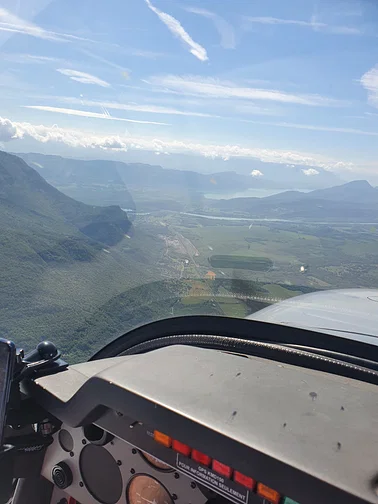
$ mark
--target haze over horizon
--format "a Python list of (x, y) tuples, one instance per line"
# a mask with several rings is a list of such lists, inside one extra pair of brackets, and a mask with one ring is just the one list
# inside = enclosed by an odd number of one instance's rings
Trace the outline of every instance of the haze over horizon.
[(294, 0), (284, 4), (278, 0), (258, 1), (248, 6), (241, 0), (230, 2), (151, 0), (113, 1), (106, 3), (36, 0), (13, 2), (6, 0), (0, 5), (0, 84), (1, 90), (0, 147), (13, 152), (39, 152), (77, 158), (131, 160), (184, 169), (195, 159), (192, 170), (210, 172), (213, 165), (219, 171), (238, 171), (259, 178), (267, 178), (267, 163), (277, 163), (285, 174), (293, 167), (315, 187), (324, 171), (335, 174), (341, 181), (364, 179), (378, 186), (377, 154), (378, 114), (377, 7), (368, 1), (317, 2)]

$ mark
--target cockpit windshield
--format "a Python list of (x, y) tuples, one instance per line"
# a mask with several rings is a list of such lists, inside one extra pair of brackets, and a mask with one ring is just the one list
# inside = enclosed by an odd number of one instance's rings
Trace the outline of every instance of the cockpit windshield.
[(31, 348), (40, 340), (54, 339), (69, 362), (83, 360), (118, 335), (147, 322), (180, 315), (209, 314), (243, 318), (271, 304), (303, 294), (338, 288), (378, 288), (378, 178), (377, 163), (378, 107), (377, 4), (364, 0), (358, 1), (202, 0), (79, 0), (1, 0), (0, 13), (0, 334)]

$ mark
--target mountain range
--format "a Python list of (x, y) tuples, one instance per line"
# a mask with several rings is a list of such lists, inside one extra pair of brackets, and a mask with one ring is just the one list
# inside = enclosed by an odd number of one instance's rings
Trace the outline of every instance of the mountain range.
[[(246, 160), (237, 160), (244, 168), (244, 173), (238, 173), (233, 167), (234, 160), (220, 166), (218, 161), (207, 159), (208, 167), (214, 167), (214, 171), (202, 174), (197, 164), (203, 160), (188, 156), (185, 157), (187, 169), (173, 169), (154, 164), (149, 164), (103, 160), (84, 160), (65, 158), (59, 156), (25, 153), (18, 155), (41, 174), (47, 181), (67, 194), (90, 204), (101, 201), (101, 204), (118, 204), (125, 208), (133, 208), (140, 203), (145, 203), (146, 192), (164, 192), (166, 204), (173, 199), (172, 194), (180, 193), (180, 201), (191, 199), (194, 195), (210, 193), (227, 194), (241, 192), (251, 189), (313, 189), (319, 187), (327, 187), (340, 183), (340, 178), (331, 172), (318, 168), (316, 176), (307, 176), (305, 167), (295, 166), (286, 167), (282, 164), (264, 163), (258, 165), (264, 172), (251, 167)], [(161, 199), (162, 195), (153, 194), (152, 199)], [(173, 159), (169, 156), (170, 167)], [(145, 193), (140, 195), (137, 191)]]
[(357, 180), (342, 185), (306, 193), (298, 191), (288, 191), (263, 198), (239, 198), (215, 200), (206, 200), (206, 206), (207, 210), (220, 212), (227, 215), (242, 214), (249, 217), (280, 219), (306, 219), (307, 221), (330, 220), (349, 222), (372, 222), (378, 221), (378, 188), (372, 186), (365, 180)]
[[(100, 160), (78, 160), (56, 156), (31, 153), (19, 155), (34, 168), (50, 183), (66, 194), (88, 204), (119, 205), (123, 208), (141, 211), (171, 210), (176, 211), (215, 212), (230, 216), (241, 215), (258, 218), (304, 219), (312, 221), (346, 220), (353, 221), (375, 221), (378, 217), (378, 189), (373, 187), (366, 181), (354, 181), (308, 192), (294, 191), (287, 191), (262, 198), (251, 197), (224, 199), (212, 199), (205, 194), (223, 194), (235, 192), (242, 192), (249, 188), (263, 189), (274, 184), (261, 177), (253, 177), (234, 172), (222, 172), (207, 174), (191, 171), (167, 169), (157, 165)], [(300, 167), (284, 168), (286, 173), (301, 172)], [(336, 175), (327, 173), (331, 180), (339, 181)]]
[[(222, 172), (207, 174), (191, 171), (167, 169), (157, 165), (100, 160), (78, 160), (56, 156), (31, 153), (19, 155), (34, 168), (50, 183), (66, 194), (86, 203), (103, 205), (114, 204), (128, 209), (142, 211), (171, 210), (175, 211), (216, 212), (230, 216), (241, 215), (258, 218), (304, 219), (312, 221), (375, 221), (378, 217), (378, 189), (373, 187), (366, 181), (354, 181), (308, 192), (294, 191), (287, 191), (262, 198), (251, 197), (224, 199), (212, 199), (206, 194), (221, 194), (244, 191), (249, 188), (264, 189), (272, 183), (263, 178), (244, 175), (234, 172)], [(287, 173), (294, 170), (297, 174), (301, 171), (299, 167), (285, 168)], [(327, 172), (332, 180), (338, 178)]]
[(327, 187), (342, 183), (343, 179), (337, 174), (329, 170), (316, 166), (261, 161), (255, 158), (232, 157), (226, 160), (218, 157), (208, 157), (191, 154), (169, 153), (161, 153), (157, 156), (155, 152), (131, 150), (123, 157), (127, 163), (142, 163), (156, 164), (157, 160), (161, 166), (167, 169), (194, 171), (204, 174), (210, 174), (224, 172), (232, 172), (250, 177), (251, 173), (257, 171), (262, 174), (258, 179), (264, 182), (264, 187), (272, 189), (277, 188), (284, 190), (294, 188), (308, 190)]

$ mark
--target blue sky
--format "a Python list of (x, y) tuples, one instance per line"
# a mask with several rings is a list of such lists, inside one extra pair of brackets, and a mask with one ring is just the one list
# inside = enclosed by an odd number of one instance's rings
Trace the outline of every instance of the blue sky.
[(7, 0), (0, 3), (0, 140), (2, 148), (15, 151), (38, 151), (95, 157), (96, 153), (125, 154), (131, 150), (171, 153), (178, 152), (226, 159), (241, 157), (305, 166), (308, 176), (316, 177), (316, 168), (325, 168), (352, 178), (378, 177), (378, 4), (368, 1), (323, 1), (239, 0), (55, 0)]

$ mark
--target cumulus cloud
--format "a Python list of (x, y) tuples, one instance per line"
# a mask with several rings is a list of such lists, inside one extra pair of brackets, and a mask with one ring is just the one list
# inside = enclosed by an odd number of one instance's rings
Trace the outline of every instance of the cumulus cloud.
[(206, 49), (192, 39), (191, 37), (185, 30), (179, 21), (172, 16), (164, 12), (157, 8), (152, 4), (150, 0), (145, 0), (147, 5), (151, 11), (153, 11), (159, 18), (167, 27), (171, 32), (175, 36), (182, 40), (190, 49), (190, 53), (203, 62), (208, 60), (207, 52)]
[(236, 45), (234, 29), (230, 23), (218, 15), (212, 12), (205, 9), (194, 7), (186, 7), (185, 10), (191, 13), (196, 14), (209, 19), (213, 22), (221, 38), (221, 46), (226, 49), (234, 49)]
[(369, 70), (361, 77), (360, 82), (365, 89), (367, 90), (368, 94), (368, 100), (371, 105), (378, 107), (378, 64)]
[(362, 33), (358, 28), (354, 27), (339, 25), (330, 25), (323, 22), (319, 22), (315, 16), (312, 17), (310, 21), (293, 19), (286, 19), (267, 16), (261, 17), (247, 17), (245, 18), (247, 22), (252, 24), (275, 25), (293, 25), (310, 28), (314, 31), (318, 31), (325, 32), (332, 34), (347, 35), (359, 35)]
[(251, 176), (254, 177), (262, 177), (263, 175), (263, 174), (260, 170), (254, 169), (253, 171), (252, 169)]
[(10, 120), (3, 118), (0, 117), (0, 141), (3, 142), (7, 142), (13, 139), (15, 139), (19, 137), (18, 131), (17, 128)]
[(287, 164), (314, 166), (329, 169), (345, 170), (354, 167), (351, 163), (296, 151), (286, 151), (271, 149), (264, 149), (239, 145), (228, 145), (206, 144), (191, 140), (163, 139), (145, 136), (141, 137), (126, 135), (102, 135), (75, 129), (52, 126), (39, 125), (23, 122), (16, 122), (0, 118), (1, 124), (5, 121), (9, 121), (7, 128), (13, 125), (12, 136), (8, 134), (7, 139), (17, 138), (19, 139), (27, 137), (43, 143), (52, 142), (62, 143), (70, 147), (93, 148), (124, 151), (131, 149), (138, 149), (164, 153), (188, 153), (200, 155), (211, 158), (229, 159), (235, 157), (258, 159), (264, 162), (273, 162)]
[(64, 114), (68, 115), (85, 117), (90, 118), (95, 118), (109, 120), (121, 121), (133, 123), (145, 124), (160, 125), (164, 125), (166, 126), (170, 124), (159, 122), (148, 121), (140, 120), (135, 120), (124, 118), (114, 117), (107, 113), (97, 113), (93, 112), (74, 109), (63, 108), (47, 106), (36, 105), (34, 106), (24, 106), (24, 108), (35, 109), (43, 111)]
[(332, 106), (345, 104), (334, 99), (317, 95), (295, 94), (273, 89), (263, 89), (248, 87), (241, 87), (234, 83), (211, 78), (204, 78), (200, 76), (187, 75), (183, 76), (171, 75), (164, 75), (160, 76), (152, 76), (146, 81), (150, 84), (167, 88), (178, 92), (182, 94), (192, 94), (216, 98), (232, 98), (252, 100), (262, 100), (278, 102), (314, 106)]
[(91, 74), (79, 71), (68, 69), (61, 68), (56, 70), (62, 74), (69, 77), (72, 80), (85, 84), (97, 85), (103, 87), (110, 87), (109, 83)]
[(315, 169), (311, 168), (307, 169), (302, 169), (302, 172), (307, 176), (314, 176), (319, 174), (319, 171)]

